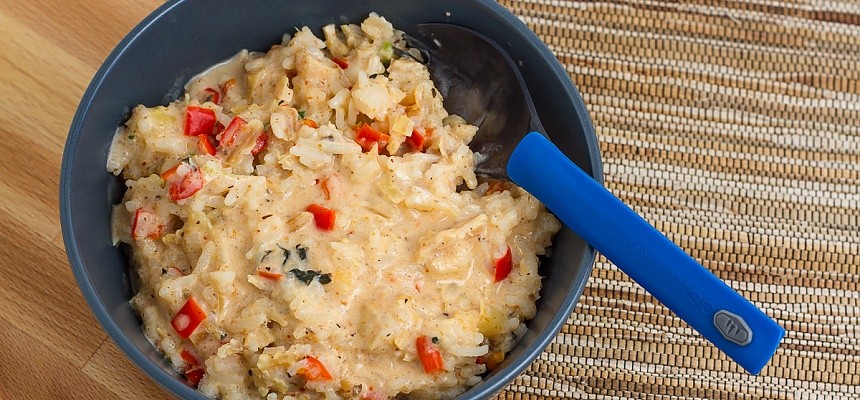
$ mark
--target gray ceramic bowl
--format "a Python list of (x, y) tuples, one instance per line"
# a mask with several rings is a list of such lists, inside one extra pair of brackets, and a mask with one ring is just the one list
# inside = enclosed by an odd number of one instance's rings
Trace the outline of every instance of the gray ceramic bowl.
[[(141, 333), (140, 322), (128, 302), (132, 294), (125, 257), (110, 242), (110, 207), (121, 199), (123, 184), (104, 169), (109, 146), (115, 129), (127, 119), (130, 109), (140, 103), (150, 106), (166, 103), (178, 97), (189, 78), (244, 48), (263, 51), (280, 40), (283, 33), (305, 25), (319, 32), (324, 24), (362, 21), (372, 10), (387, 18), (398, 28), (410, 32), (418, 22), (451, 22), (473, 28), (496, 40), (517, 60), (522, 60), (521, 70), (550, 138), (577, 164), (601, 182), (602, 171), (594, 129), (581, 98), (564, 69), (549, 50), (519, 19), (491, 0), (444, 0), (431, 2), (338, 0), (311, 2), (292, 0), (213, 0), (205, 1), (173, 0), (160, 7), (125, 37), (102, 65), (83, 96), (70, 129), (63, 157), (60, 187), (61, 222), (67, 253), (81, 291), (94, 314), (122, 351), (152, 379), (177, 396), (188, 399), (207, 398), (184, 384), (182, 376), (173, 371)], [(548, 346), (568, 317), (581, 294), (594, 260), (594, 250), (566, 228), (555, 239), (552, 257), (542, 263), (543, 284), (536, 317), (528, 324), (529, 330), (505, 361), (488, 375), (484, 381), (459, 397), (463, 399), (484, 399), (498, 391), (517, 376)]]

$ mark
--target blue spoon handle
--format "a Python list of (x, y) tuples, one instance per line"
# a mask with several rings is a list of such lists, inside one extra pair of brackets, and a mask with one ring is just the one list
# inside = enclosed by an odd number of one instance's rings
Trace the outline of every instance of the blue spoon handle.
[(561, 151), (541, 134), (532, 132), (518, 144), (507, 165), (509, 177), (547, 206), (563, 222), (661, 302), (750, 373), (757, 374), (772, 357), (785, 333), (783, 328), (692, 258), (569, 160)]

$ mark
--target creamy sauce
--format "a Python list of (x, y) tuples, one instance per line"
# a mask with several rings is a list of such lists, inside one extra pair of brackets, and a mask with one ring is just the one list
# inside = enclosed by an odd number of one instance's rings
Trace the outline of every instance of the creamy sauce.
[[(116, 239), (130, 244), (141, 284), (132, 304), (143, 319), (145, 334), (190, 381), (199, 373), (199, 390), (224, 399), (259, 398), (451, 398), (480, 381), (481, 375), (511, 349), (533, 315), (540, 283), (536, 256), (543, 254), (559, 224), (532, 196), (512, 185), (479, 185), (474, 173), (475, 155), (467, 146), (477, 128), (447, 114), (424, 66), (410, 59), (387, 59), (391, 46), (403, 46), (389, 22), (373, 14), (359, 26), (327, 27), (325, 43), (304, 29), (263, 55), (243, 52), (188, 82), (186, 97), (165, 107), (137, 107), (115, 140), (107, 168), (127, 180), (128, 190), (114, 217)], [(211, 139), (215, 154), (208, 154), (199, 137), (185, 135), (187, 118), (194, 106), (210, 109), (222, 126)], [(186, 336), (183, 332), (196, 318), (184, 312), (193, 298), (205, 317)], [(500, 275), (509, 252), (511, 270)], [(239, 117), (242, 127), (229, 133)], [(388, 140), (368, 140), (379, 133)], [(332, 222), (321, 209), (335, 213)], [(438, 350), (438, 360), (427, 348)]]

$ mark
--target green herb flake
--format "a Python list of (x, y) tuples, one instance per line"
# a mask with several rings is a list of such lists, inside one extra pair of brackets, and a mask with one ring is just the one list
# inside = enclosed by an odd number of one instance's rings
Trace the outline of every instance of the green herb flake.
[(298, 111), (298, 115), (300, 119), (304, 119), (305, 117), (305, 111)]
[(381, 61), (385, 67), (388, 67), (394, 55), (394, 50), (392, 42), (385, 41), (382, 45), (379, 51), (380, 62)]
[(297, 254), (298, 252), (298, 257), (302, 260), (306, 260), (307, 258), (307, 248), (297, 244), (296, 248)]
[(282, 250), (283, 258), (282, 266), (285, 266), (289, 259), (291, 254), (290, 252), (291, 251), (280, 246), (277, 246)]
[(289, 271), (300, 281), (308, 285), (310, 285), (313, 280), (316, 279), (322, 284), (327, 284), (332, 282), (331, 274), (324, 274), (318, 271), (312, 270), (302, 270), (295, 268)]
[(135, 136), (133, 135), (128, 135), (128, 139), (133, 140), (135, 139)]

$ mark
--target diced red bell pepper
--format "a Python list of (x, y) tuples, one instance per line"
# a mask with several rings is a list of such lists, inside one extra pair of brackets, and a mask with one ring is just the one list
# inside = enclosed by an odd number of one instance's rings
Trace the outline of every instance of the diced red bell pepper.
[(190, 367), (196, 367), (200, 365), (200, 364), (199, 360), (195, 357), (193, 353), (186, 348), (183, 348), (181, 352), (180, 353), (181, 358), (186, 362), (188, 363)]
[(216, 137), (214, 136), (216, 136), (224, 131), (225, 127), (221, 122), (216, 122), (215, 128), (213, 130), (210, 136)]
[(322, 381), (333, 380), (332, 376), (322, 363), (317, 359), (311, 356), (305, 356), (306, 365), (298, 370), (297, 372), (309, 381)]
[(356, 142), (366, 151), (370, 151), (373, 147), (374, 144), (378, 144), (378, 148), (380, 151), (387, 146), (390, 136), (379, 131), (364, 123), (358, 130), (356, 134)]
[(418, 131), (413, 129), (412, 134), (407, 139), (407, 143), (416, 150), (420, 152), (424, 150), (425, 141), (425, 137)]
[(210, 136), (202, 134), (197, 136), (199, 140), (198, 145), (198, 149), (203, 153), (210, 154), (208, 155), (215, 156), (216, 154), (216, 150), (215, 146), (211, 141)]
[(208, 87), (204, 89), (204, 91), (210, 94), (211, 99), (212, 103), (217, 104), (215, 105), (220, 104), (220, 99), (221, 93), (217, 90), (213, 88), (208, 88)]
[(220, 146), (225, 147), (231, 146), (238, 138), (239, 134), (244, 128), (248, 124), (245, 120), (239, 117), (234, 117), (233, 119), (222, 133), (219, 143)]
[(416, 344), (418, 355), (422, 363), (425, 373), (432, 374), (443, 370), (444, 366), (441, 354), (435, 344), (426, 336), (421, 336), (416, 339)]
[(180, 178), (174, 172), (173, 175), (167, 178), (168, 184), (168, 194), (171, 199), (175, 201), (181, 200), (190, 197), (199, 191), (204, 186), (205, 180), (202, 172), (195, 168), (193, 169)]
[(206, 313), (202, 309), (193, 297), (189, 297), (189, 298), (172, 319), (171, 324), (174, 329), (181, 338), (187, 339), (193, 332), (207, 317)]
[(144, 238), (151, 239), (157, 239), (161, 237), (163, 233), (163, 225), (161, 225), (157, 215), (150, 211), (143, 208), (138, 208), (133, 217), (131, 229), (133, 240)]
[(349, 64), (347, 60), (340, 58), (332, 58), (333, 61), (342, 69), (347, 69), (349, 66)]
[(263, 131), (257, 138), (254, 146), (251, 151), (251, 156), (255, 156), (261, 152), (267, 147), (268, 141), (268, 135)]
[(198, 136), (202, 134), (207, 135), (211, 134), (215, 126), (217, 120), (215, 111), (209, 108), (190, 105), (186, 107), (185, 123), (184, 128), (184, 134), (190, 136)]
[(499, 282), (505, 279), (510, 273), (512, 269), (512, 256), (510, 247), (508, 246), (505, 254), (500, 258), (495, 261), (495, 272), (494, 276), (495, 282)]
[(336, 215), (335, 211), (317, 204), (312, 204), (307, 207), (307, 211), (312, 213), (317, 227), (324, 231), (329, 231), (334, 228)]
[(188, 370), (184, 373), (187, 381), (188, 385), (195, 389), (198, 387), (201, 380), (205, 373), (205, 370), (202, 368), (196, 367), (198, 368), (192, 368)]

